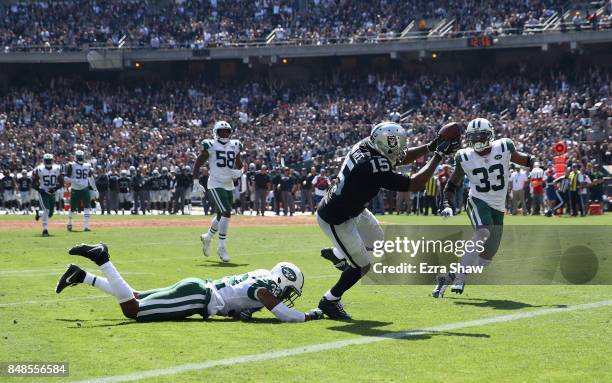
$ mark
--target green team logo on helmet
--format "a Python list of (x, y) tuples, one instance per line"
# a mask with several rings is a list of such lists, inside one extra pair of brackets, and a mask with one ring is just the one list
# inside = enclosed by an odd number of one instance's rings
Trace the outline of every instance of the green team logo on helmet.
[(287, 267), (283, 266), (281, 269), (281, 270), (283, 274), (289, 281), (294, 282), (297, 280), (297, 277), (294, 271)]

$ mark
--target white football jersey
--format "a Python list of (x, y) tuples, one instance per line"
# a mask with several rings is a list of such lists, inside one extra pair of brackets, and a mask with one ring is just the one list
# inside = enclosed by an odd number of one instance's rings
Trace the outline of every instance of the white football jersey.
[(270, 270), (258, 269), (241, 275), (229, 276), (214, 281), (213, 298), (209, 307), (209, 311), (216, 312), (216, 314), (225, 316), (240, 312), (247, 309), (258, 309), (264, 306), (257, 298), (257, 291), (262, 288), (268, 289), (271, 293), (275, 294), (279, 293), (277, 284), (270, 279)]
[(455, 157), (456, 163), (461, 165), (470, 182), (469, 196), (480, 199), (486, 203), (492, 208), (504, 212), (508, 185), (509, 169), (511, 154), (515, 152), (515, 148), (513, 142), (507, 138), (502, 138), (492, 142), (491, 147), (491, 151), (486, 155), (477, 154), (473, 148), (465, 148), (458, 151)]
[(202, 149), (208, 151), (209, 155), (208, 161), (209, 175), (207, 188), (222, 188), (226, 190), (233, 191), (234, 187), (231, 169), (235, 169), (236, 161), (242, 147), (239, 140), (230, 140), (227, 144), (223, 144), (217, 140), (209, 139), (202, 140)]
[(48, 169), (42, 164), (35, 169), (35, 173), (38, 175), (39, 181), (39, 188), (44, 190), (48, 192), (51, 189), (57, 186), (58, 179), (61, 173), (61, 169), (59, 165), (55, 164), (52, 165), (51, 169)]
[(68, 165), (66, 177), (68, 177), (71, 184), (71, 188), (75, 190), (82, 190), (86, 189), (89, 185), (88, 179), (93, 173), (91, 164), (87, 162), (80, 164), (76, 162), (72, 162)]

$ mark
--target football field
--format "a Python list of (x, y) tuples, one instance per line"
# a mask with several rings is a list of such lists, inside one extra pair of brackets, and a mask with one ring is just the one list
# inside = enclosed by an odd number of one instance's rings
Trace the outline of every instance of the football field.
[[(1, 382), (75, 381), (216, 382), (244, 381), (255, 382), (494, 382), (515, 381), (540, 382), (612, 382), (612, 288), (608, 285), (483, 286), (467, 286), (464, 295), (447, 294), (446, 299), (434, 300), (430, 295), (433, 284), (403, 286), (375, 286), (358, 284), (342, 298), (354, 320), (350, 322), (325, 320), (296, 324), (281, 324), (266, 310), (256, 313), (252, 322), (246, 323), (227, 318), (212, 318), (203, 322), (198, 316), (182, 322), (138, 323), (124, 318), (115, 300), (92, 287), (82, 284), (55, 295), (55, 283), (68, 263), (74, 263), (100, 276), (98, 268), (86, 259), (67, 255), (67, 248), (76, 243), (106, 242), (113, 262), (131, 286), (140, 290), (166, 286), (186, 277), (215, 278), (272, 266), (281, 260), (297, 264), (305, 274), (304, 293), (295, 306), (303, 311), (315, 307), (323, 293), (337, 280), (338, 272), (319, 256), (319, 249), (331, 245), (311, 217), (297, 217), (290, 222), (269, 216), (264, 226), (256, 217), (238, 217), (229, 232), (227, 243), (232, 263), (218, 264), (216, 256), (203, 258), (199, 238), (208, 225), (209, 217), (174, 217), (92, 216), (93, 233), (67, 232), (63, 226), (51, 226), (49, 239), (40, 237), (40, 227), (31, 225), (32, 217), (1, 216), (0, 225), (0, 362), (69, 362), (68, 378), (0, 377)], [(506, 217), (506, 224), (549, 225), (611, 225), (611, 215), (582, 218)], [(443, 224), (439, 217), (378, 216), (386, 224)], [(446, 222), (468, 224), (465, 214)], [(56, 224), (65, 222), (65, 215), (51, 219)]]

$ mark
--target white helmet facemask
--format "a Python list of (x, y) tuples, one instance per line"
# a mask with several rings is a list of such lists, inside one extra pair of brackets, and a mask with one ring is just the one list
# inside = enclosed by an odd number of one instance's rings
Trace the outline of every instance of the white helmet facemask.
[(280, 262), (273, 267), (270, 271), (271, 277), (274, 283), (278, 284), (279, 290), (277, 298), (283, 301), (288, 307), (292, 307), (294, 305), (294, 301), (301, 295), (304, 283), (304, 276), (300, 269), (294, 264), (287, 262)]
[(478, 152), (483, 151), (490, 147), (494, 137), (494, 132), (491, 123), (487, 119), (481, 118), (477, 118), (469, 122), (466, 132), (466, 138), (468, 145)]
[[(217, 121), (214, 126), (213, 131), (213, 138), (223, 144), (225, 144), (229, 142), (231, 135), (233, 132), (233, 130), (231, 126), (228, 122), (224, 121)], [(226, 137), (220, 137), (218, 133), (221, 130), (229, 130), (230, 134)]]

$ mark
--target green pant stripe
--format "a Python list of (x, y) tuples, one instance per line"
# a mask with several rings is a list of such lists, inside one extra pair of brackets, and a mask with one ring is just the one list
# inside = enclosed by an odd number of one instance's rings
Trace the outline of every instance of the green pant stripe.
[(55, 195), (53, 194), (49, 194), (45, 192), (39, 192), (38, 194), (38, 198), (40, 205), (41, 209), (45, 209), (49, 211), (49, 217), (52, 217), (54, 212), (55, 206)]
[(225, 208), (222, 203), (218, 194), (215, 189), (210, 189), (211, 193), (220, 212), (225, 212)]
[(478, 212), (478, 208), (474, 203), (472, 199), (471, 198), (467, 200), (471, 208), (471, 212), (474, 226), (479, 226), (483, 223), (479, 213)]
[(140, 310), (147, 310), (153, 307), (167, 307), (178, 306), (193, 302), (197, 303), (201, 303), (206, 301), (207, 296), (202, 294), (194, 294), (182, 298), (168, 299), (148, 299), (140, 301)]
[(187, 278), (165, 288), (155, 289), (146, 291), (140, 294), (139, 309), (137, 320), (143, 321), (179, 320), (197, 314), (207, 316), (207, 306), (210, 301), (211, 293), (208, 282), (198, 278)]
[(218, 213), (224, 213), (232, 211), (233, 197), (233, 192), (226, 190), (222, 188), (215, 188), (213, 189), (209, 189), (208, 191), (212, 199), (217, 207)]
[(77, 211), (80, 207), (81, 201), (83, 205), (83, 209), (87, 209), (91, 208), (91, 202), (90, 193), (88, 188), (80, 190), (71, 189), (70, 196), (70, 208), (72, 212)]

